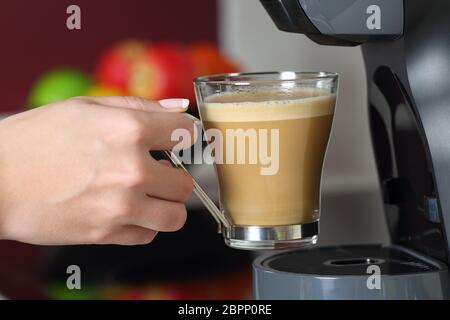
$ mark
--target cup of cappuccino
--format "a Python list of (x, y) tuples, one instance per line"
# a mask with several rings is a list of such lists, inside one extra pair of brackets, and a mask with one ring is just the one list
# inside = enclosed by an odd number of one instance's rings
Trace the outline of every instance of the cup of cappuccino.
[(214, 210), (227, 246), (243, 249), (279, 249), (306, 246), (317, 242), (319, 230), (320, 206), (320, 188), (323, 163), (331, 131), (336, 99), (338, 75), (334, 73), (322, 72), (266, 72), (216, 75), (200, 77), (194, 80), (198, 108), (206, 139), (212, 156), (219, 185), (220, 205), (216, 210), (209, 202), (210, 211)]

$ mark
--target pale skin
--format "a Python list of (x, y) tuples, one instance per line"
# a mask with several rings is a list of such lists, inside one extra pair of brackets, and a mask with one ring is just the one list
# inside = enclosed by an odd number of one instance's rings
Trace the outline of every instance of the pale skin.
[(134, 97), (77, 97), (18, 114), (0, 121), (0, 239), (16, 240), (27, 243), (43, 245), (100, 244), (141, 245), (151, 242), (158, 233), (176, 231), (184, 225), (186, 218), (185, 202), (191, 194), (193, 187), (192, 179), (181, 170), (173, 167), (166, 161), (156, 161), (147, 151), (171, 149), (179, 141), (171, 141), (171, 131), (180, 128), (190, 130), (193, 140), (184, 144), (183, 149), (195, 140), (193, 121), (179, 112), (185, 111), (186, 105), (172, 101), (170, 108), (163, 107), (160, 103)]

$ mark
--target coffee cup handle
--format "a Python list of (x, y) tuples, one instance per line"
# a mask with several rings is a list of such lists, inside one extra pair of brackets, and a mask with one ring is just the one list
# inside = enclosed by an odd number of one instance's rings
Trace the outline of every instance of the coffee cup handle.
[[(193, 190), (195, 194), (203, 204), (216, 221), (218, 225), (218, 233), (221, 233), (223, 227), (228, 228), (230, 227), (230, 223), (228, 222), (223, 214), (204, 190), (192, 176), (175, 154), (169, 150), (162, 150), (163, 153), (167, 158), (174, 166), (183, 170), (193, 179), (193, 184), (194, 188)], [(192, 115), (184, 114), (188, 116), (193, 119), (197, 124), (201, 121)]]

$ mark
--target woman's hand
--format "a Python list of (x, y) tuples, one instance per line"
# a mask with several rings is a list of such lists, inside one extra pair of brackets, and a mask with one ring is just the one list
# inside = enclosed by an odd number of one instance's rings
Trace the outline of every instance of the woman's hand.
[(133, 97), (77, 97), (12, 116), (0, 122), (0, 238), (45, 245), (86, 244), (113, 244), (132, 245), (150, 243), (159, 231), (175, 231), (182, 227), (186, 219), (185, 201), (190, 196), (193, 186), (191, 178), (181, 170), (172, 167), (168, 162), (155, 160), (149, 154), (149, 150), (171, 149), (179, 141), (171, 141), (171, 132), (180, 127), (190, 131), (194, 140), (194, 123), (182, 114), (168, 111), (184, 111), (189, 101), (178, 99), (159, 103)]

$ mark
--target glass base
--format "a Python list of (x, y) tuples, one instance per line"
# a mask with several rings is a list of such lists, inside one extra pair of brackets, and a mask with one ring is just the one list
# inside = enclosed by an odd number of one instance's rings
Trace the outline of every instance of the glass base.
[(225, 243), (232, 248), (250, 250), (272, 250), (304, 247), (310, 245), (316, 244), (318, 239), (319, 227), (318, 221), (315, 222), (304, 224), (280, 226), (244, 226), (234, 225), (223, 231)]

